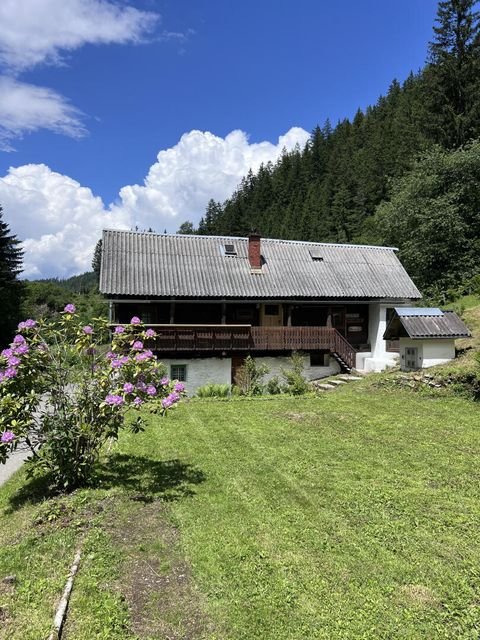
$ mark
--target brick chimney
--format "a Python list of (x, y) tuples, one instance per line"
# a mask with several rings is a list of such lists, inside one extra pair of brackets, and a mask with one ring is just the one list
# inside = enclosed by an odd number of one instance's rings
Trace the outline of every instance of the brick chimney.
[(258, 231), (254, 230), (249, 234), (248, 239), (248, 256), (250, 264), (252, 271), (261, 271), (262, 266), (261, 249), (261, 237)]

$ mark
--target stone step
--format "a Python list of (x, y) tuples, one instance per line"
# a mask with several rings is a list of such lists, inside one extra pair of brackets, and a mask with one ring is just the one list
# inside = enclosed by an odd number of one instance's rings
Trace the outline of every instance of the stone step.
[(341, 380), (343, 380), (347, 382), (352, 381), (362, 380), (363, 378), (358, 376), (350, 375), (346, 376), (342, 376), (338, 378)]
[(335, 389), (335, 386), (331, 384), (327, 383), (316, 384), (316, 388), (323, 390), (330, 390)]
[(330, 384), (337, 386), (348, 384), (344, 381), (339, 379), (334, 379), (336, 380), (330, 380), (329, 383)]

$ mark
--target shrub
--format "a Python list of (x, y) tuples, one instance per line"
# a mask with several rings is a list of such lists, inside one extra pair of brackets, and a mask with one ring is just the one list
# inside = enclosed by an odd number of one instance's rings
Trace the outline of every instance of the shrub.
[(145, 330), (139, 318), (133, 318), (130, 325), (116, 328), (112, 340), (111, 351), (105, 354), (98, 347), (108, 336), (107, 321), (97, 318), (90, 326), (80, 322), (74, 305), (68, 304), (58, 319), (36, 322), (30, 319), (19, 324), (18, 332), (9, 348), (2, 351), (0, 357), (0, 424), (0, 462), (5, 462), (10, 453), (21, 445), (29, 447), (31, 471), (44, 470), (50, 473), (56, 487), (70, 490), (87, 482), (101, 448), (109, 438), (117, 438), (120, 429), (126, 425), (135, 433), (143, 429), (142, 415), (126, 422), (126, 413), (146, 405), (153, 411), (163, 414), (178, 402), (184, 391), (183, 383), (171, 382), (147, 345), (155, 334), (152, 329)]
[(283, 390), (282, 384), (280, 378), (277, 376), (273, 376), (273, 377), (269, 379), (266, 385), (266, 389), (268, 394), (273, 395), (282, 394)]
[(308, 383), (303, 375), (304, 363), (302, 354), (297, 352), (293, 352), (290, 359), (291, 365), (291, 369), (282, 369), (282, 374), (286, 382), (286, 392), (295, 395), (304, 395), (309, 389)]
[(201, 398), (216, 397), (227, 397), (231, 395), (231, 385), (227, 384), (208, 383), (197, 389), (196, 395)]
[(235, 382), (241, 395), (261, 395), (264, 390), (264, 386), (262, 383), (264, 376), (269, 372), (269, 368), (267, 365), (263, 364), (258, 365), (251, 356), (247, 356), (244, 361), (244, 364), (239, 368), (235, 377)]

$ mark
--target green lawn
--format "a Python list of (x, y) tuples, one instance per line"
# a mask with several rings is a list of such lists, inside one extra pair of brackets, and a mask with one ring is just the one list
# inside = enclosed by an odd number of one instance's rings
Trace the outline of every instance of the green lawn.
[(426, 638), (478, 639), (480, 632), (480, 418), (478, 405), (460, 398), (434, 398), (401, 391), (373, 390), (368, 384), (356, 383), (316, 398), (186, 402), (165, 419), (153, 419), (144, 435), (126, 435), (112, 448), (97, 474), (98, 488), (38, 504), (17, 494), (24, 479), (22, 473), (0, 491), (1, 525), (0, 577), (15, 572), (17, 585), (0, 587), (0, 615), (0, 638), (29, 640), (47, 635), (55, 604), (79, 539), (84, 538), (84, 554), (69, 613), (65, 639), (202, 638), (230, 640)]

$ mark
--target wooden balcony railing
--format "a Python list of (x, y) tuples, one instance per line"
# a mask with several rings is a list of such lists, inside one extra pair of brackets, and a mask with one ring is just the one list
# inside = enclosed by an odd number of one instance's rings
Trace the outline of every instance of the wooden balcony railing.
[(147, 343), (149, 347), (159, 352), (217, 352), (246, 351), (250, 352), (261, 351), (301, 351), (326, 350), (338, 355), (349, 368), (355, 368), (356, 350), (336, 329), (328, 327), (262, 327), (246, 325), (148, 325), (155, 329), (157, 335)]

